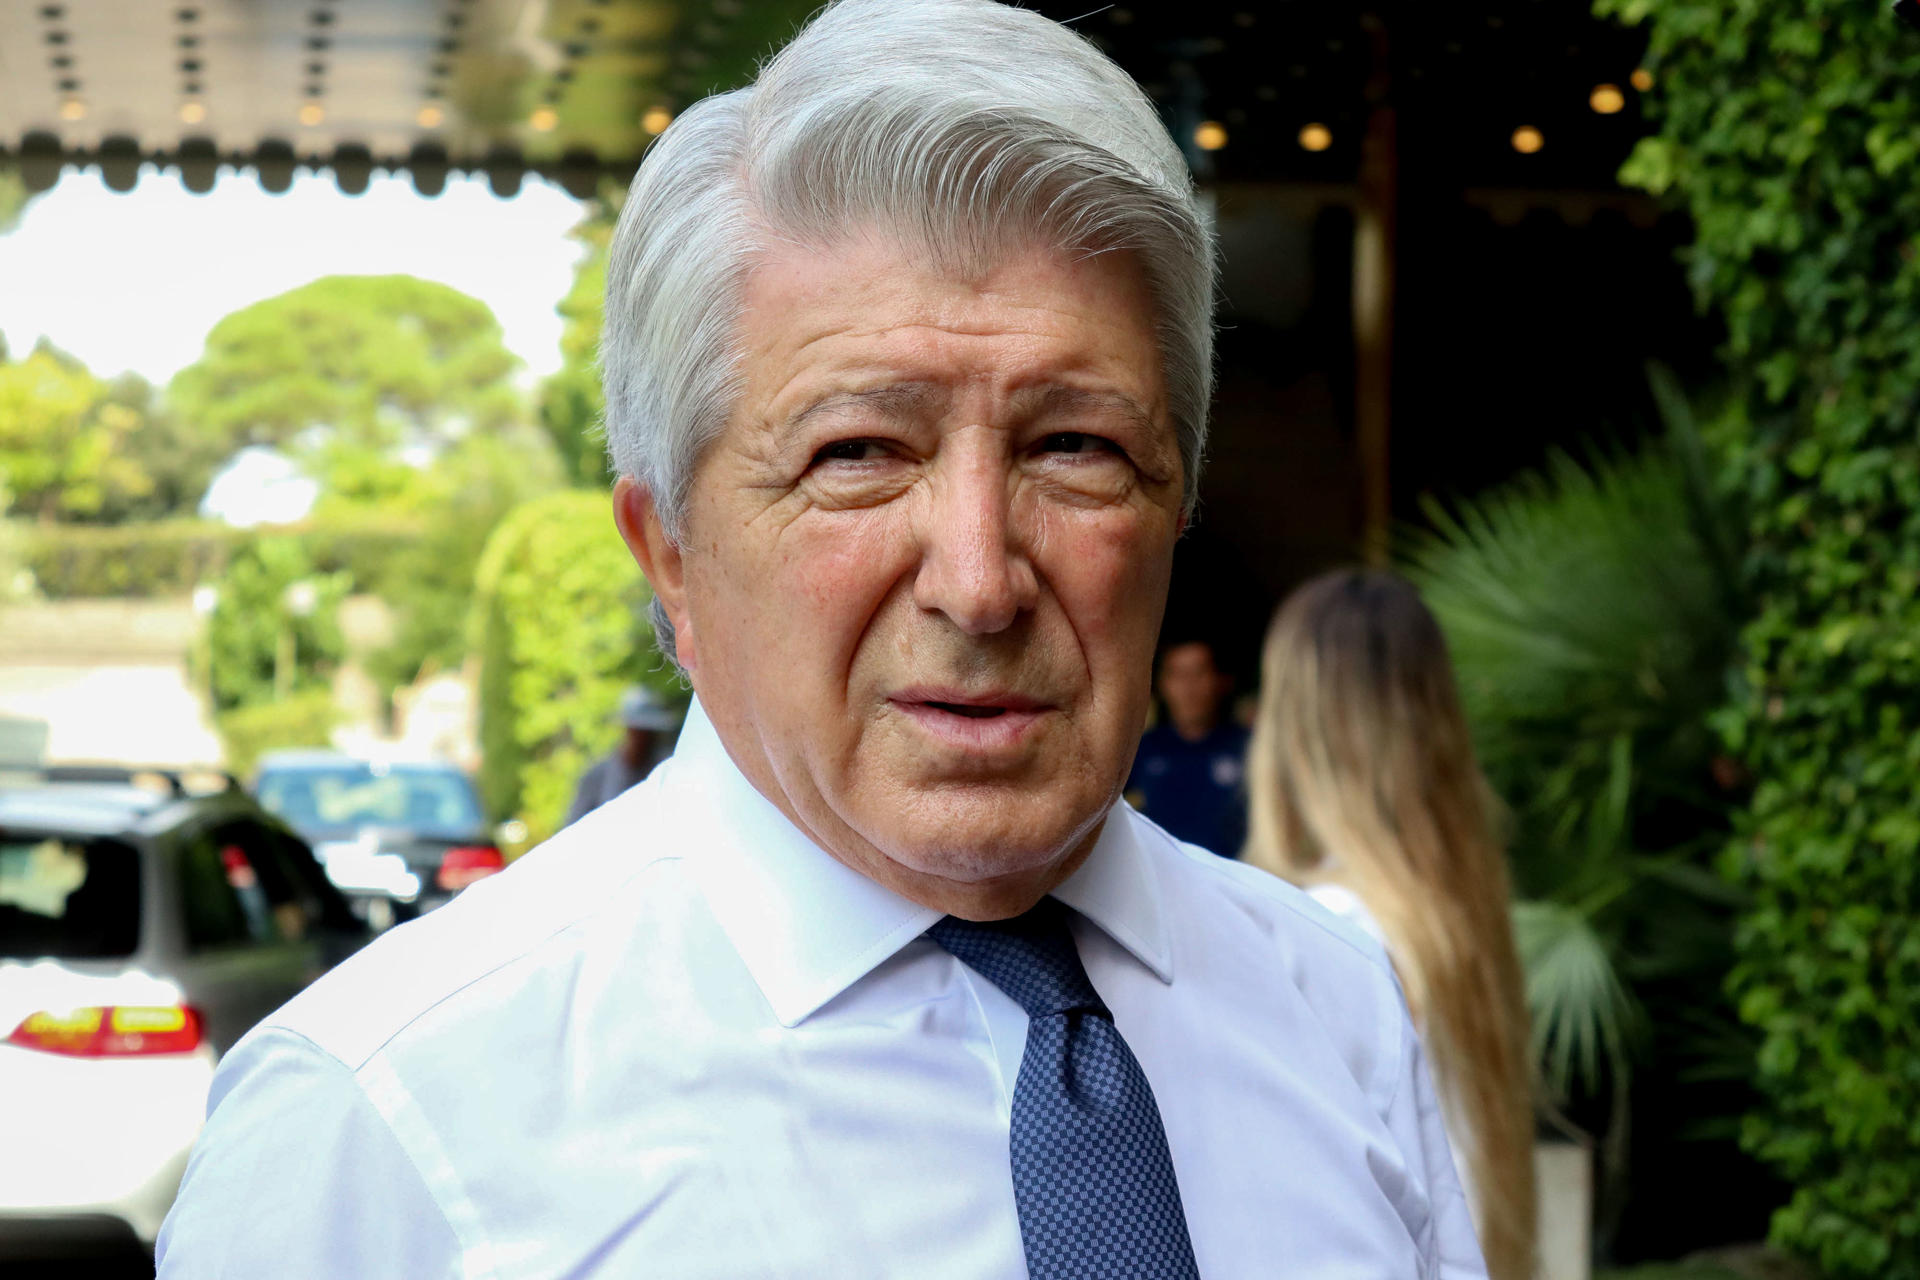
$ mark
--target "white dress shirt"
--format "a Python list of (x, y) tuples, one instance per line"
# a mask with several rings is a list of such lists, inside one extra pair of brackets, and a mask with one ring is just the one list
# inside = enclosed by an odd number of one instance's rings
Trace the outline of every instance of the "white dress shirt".
[[(1009, 1114), (1027, 1020), (1009, 998), (921, 935), (939, 916), (862, 877), (814, 845), (744, 779), (696, 705), (674, 756), (641, 784), (438, 911), (386, 935), (253, 1030), (219, 1067), (207, 1125), (158, 1244), (161, 1280), (607, 1277), (997, 1280), (1026, 1276), (1009, 1165)], [(1275, 877), (1176, 842), (1123, 803), (1115, 806), (1091, 855), (1054, 895), (1080, 913), (1075, 936), (1087, 970), (1156, 1092), (1201, 1275), (1349, 1280), (1464, 1280), (1485, 1275), (1416, 1038), (1380, 949)]]

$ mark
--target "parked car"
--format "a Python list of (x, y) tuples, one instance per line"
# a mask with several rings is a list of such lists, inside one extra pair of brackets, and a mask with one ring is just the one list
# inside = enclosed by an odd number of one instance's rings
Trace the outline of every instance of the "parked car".
[(377, 929), (442, 904), (467, 885), (504, 867), (504, 860), (469, 777), (455, 765), (440, 761), (392, 761), (361, 758), (334, 751), (288, 751), (268, 754), (261, 763), (253, 788), (260, 802), (308, 840), (333, 882)]
[(37, 779), (0, 789), (0, 1145), (0, 1255), (36, 1254), (76, 1244), (151, 1247), (198, 1135), (215, 1062), (246, 1030), (364, 942), (367, 932), (300, 840), (237, 787), (191, 795), (178, 777), (139, 770), (47, 770)]

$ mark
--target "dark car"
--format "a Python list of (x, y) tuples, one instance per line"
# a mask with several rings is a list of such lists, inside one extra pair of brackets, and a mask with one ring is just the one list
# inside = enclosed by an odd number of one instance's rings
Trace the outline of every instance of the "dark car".
[(308, 840), (332, 881), (366, 919), (379, 928), (444, 903), (466, 885), (503, 867), (504, 861), (469, 777), (455, 765), (440, 761), (393, 761), (366, 759), (331, 751), (293, 751), (268, 754), (261, 763), (253, 788), (260, 802)]
[(0, 1149), (0, 1258), (43, 1256), (55, 1249), (150, 1248), (199, 1130), (214, 1063), (244, 1032), (365, 941), (368, 933), (300, 840), (236, 786), (194, 795), (174, 774), (126, 769), (47, 770), (0, 788), (0, 1092), (7, 1117)]

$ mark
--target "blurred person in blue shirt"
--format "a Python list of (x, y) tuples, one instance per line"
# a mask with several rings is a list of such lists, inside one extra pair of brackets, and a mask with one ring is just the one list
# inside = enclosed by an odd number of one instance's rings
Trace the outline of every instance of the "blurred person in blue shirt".
[(635, 685), (624, 692), (618, 714), (624, 735), (614, 749), (598, 760), (583, 774), (562, 825), (568, 826), (645, 779), (657, 763), (669, 753), (672, 736), (679, 726), (679, 715), (651, 690)]
[(1156, 688), (1166, 715), (1142, 737), (1127, 786), (1128, 800), (1176, 838), (1225, 856), (1237, 857), (1245, 837), (1244, 761), (1249, 732), (1227, 714), (1233, 680), (1220, 666), (1214, 646), (1205, 639), (1190, 639), (1165, 646), (1158, 665)]

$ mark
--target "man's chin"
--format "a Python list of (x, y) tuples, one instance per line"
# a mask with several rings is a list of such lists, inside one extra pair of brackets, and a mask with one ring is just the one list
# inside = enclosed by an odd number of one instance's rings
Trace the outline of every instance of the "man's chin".
[[(1053, 889), (1079, 866), (1099, 833), (1098, 817), (1069, 826), (1009, 823), (1001, 813), (992, 822), (969, 824), (960, 816), (926, 831), (896, 832), (883, 844), (875, 843), (888, 864), (873, 876), (914, 901), (973, 918), (1019, 913)], [(971, 832), (973, 837), (960, 844), (954, 841), (956, 832)]]

